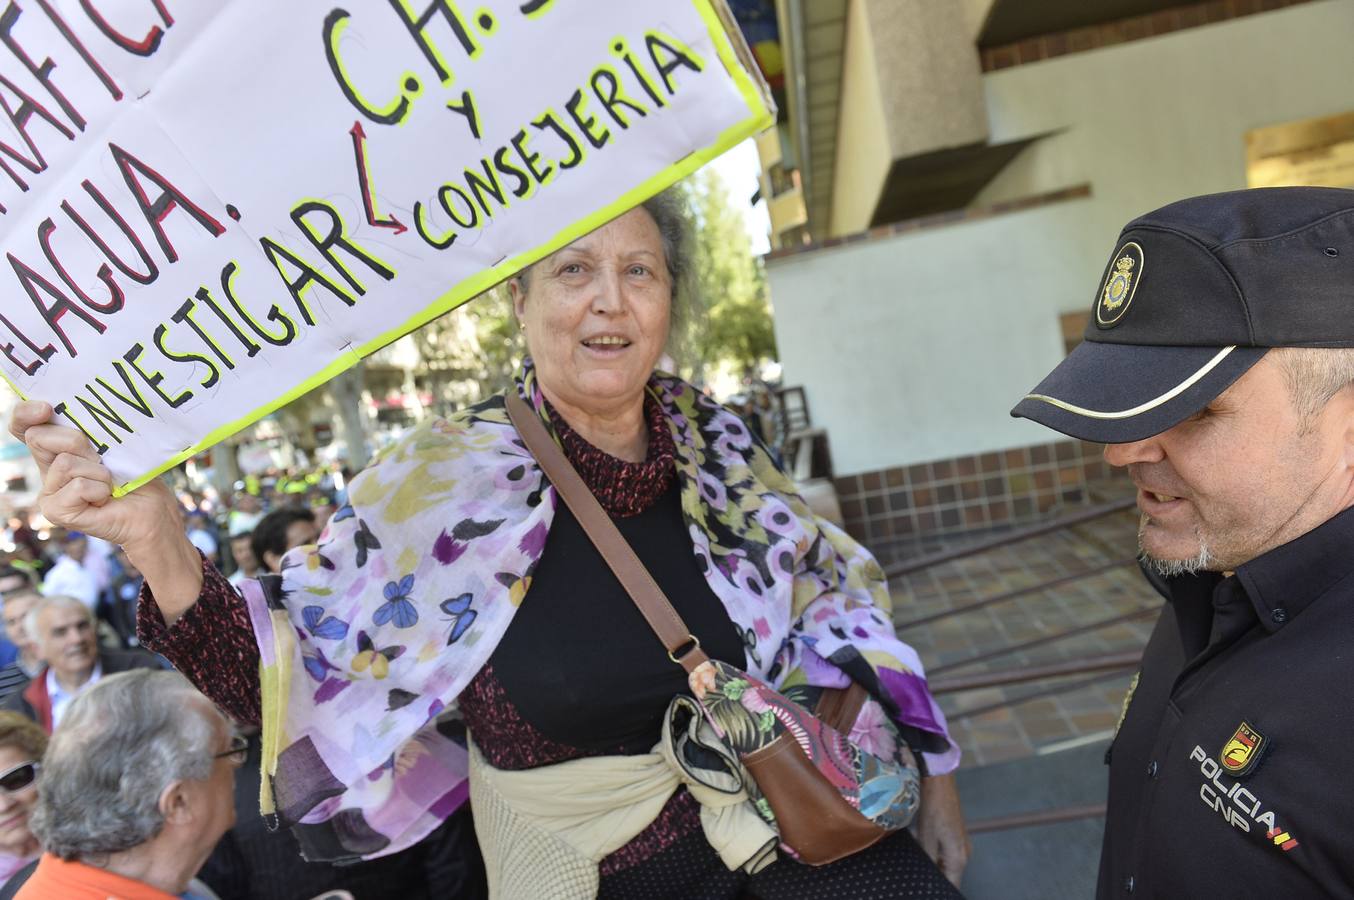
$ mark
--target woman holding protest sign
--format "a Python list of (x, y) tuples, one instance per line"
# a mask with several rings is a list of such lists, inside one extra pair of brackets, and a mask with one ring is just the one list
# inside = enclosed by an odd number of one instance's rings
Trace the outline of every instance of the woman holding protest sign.
[[(293, 826), (309, 855), (336, 858), (385, 854), (418, 841), (471, 794), (491, 885), (506, 897), (952, 897), (969, 850), (950, 773), (958, 760), (915, 653), (893, 635), (882, 571), (861, 547), (811, 513), (741, 420), (678, 379), (653, 371), (681, 309), (690, 267), (681, 204), (664, 193), (531, 266), (510, 283), (529, 351), (512, 393), (416, 428), (358, 478), (318, 544), (289, 552), (281, 576), (248, 584), (242, 599), (181, 536), (167, 491), (153, 485), (111, 500), (109, 476), (80, 434), (46, 424), (51, 409), (30, 403), (16, 412), (12, 430), (27, 441), (45, 474), (42, 502), (47, 517), (121, 543), (147, 577), (140, 624), (143, 643), (162, 652), (238, 719), (263, 722), (266, 812)], [(825, 786), (846, 819), (806, 819), (795, 798)], [(774, 754), (798, 761), (800, 782), (762, 766)], [(666, 602), (637, 586), (651, 577)], [(915, 812), (920, 843), (905, 829)]]

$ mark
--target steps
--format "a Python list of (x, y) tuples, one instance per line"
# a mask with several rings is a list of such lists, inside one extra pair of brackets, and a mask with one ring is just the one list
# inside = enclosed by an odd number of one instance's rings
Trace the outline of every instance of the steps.
[[(973, 853), (961, 887), (968, 900), (1084, 900), (1094, 896), (1104, 821), (1098, 817), (977, 834), (972, 837)], [(967, 822), (1058, 808), (1104, 804), (1108, 772), (1102, 761), (1107, 743), (1100, 741), (1073, 749), (959, 771), (957, 780)]]

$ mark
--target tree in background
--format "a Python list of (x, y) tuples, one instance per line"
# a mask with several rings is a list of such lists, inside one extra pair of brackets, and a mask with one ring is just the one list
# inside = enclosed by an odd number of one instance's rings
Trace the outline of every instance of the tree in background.
[(341, 438), (347, 449), (346, 457), (349, 466), (355, 471), (365, 467), (370, 459), (371, 448), (366, 431), (366, 419), (362, 407), (363, 373), (364, 362), (357, 365), (339, 374), (326, 385), (331, 403), (341, 424)]
[(762, 262), (752, 251), (751, 242), (728, 188), (715, 170), (706, 167), (682, 184), (681, 189), (686, 194), (694, 231), (697, 284), (705, 307), (695, 313), (688, 337), (696, 369), (726, 368), (740, 374), (777, 358), (772, 318)]
[(433, 396), (435, 411), (445, 414), (506, 389), (512, 382), (512, 374), (525, 351), (513, 313), (506, 285), (500, 285), (416, 330), (412, 335), (423, 364), (422, 373)]

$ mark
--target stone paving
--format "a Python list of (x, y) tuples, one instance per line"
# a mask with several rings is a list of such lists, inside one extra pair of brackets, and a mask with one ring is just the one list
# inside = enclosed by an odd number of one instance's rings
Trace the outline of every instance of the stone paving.
[[(1140, 649), (1150, 634), (1160, 600), (1130, 561), (1136, 552), (1137, 511), (1129, 509), (1054, 533), (891, 579), (895, 617), (901, 636), (917, 649), (932, 679), (1017, 668)], [(943, 695), (941, 701), (954, 735), (965, 751), (965, 767), (991, 764), (1106, 739), (1118, 720), (1131, 671), (1086, 674)], [(1145, 614), (1130, 621), (953, 669), (943, 668), (976, 655), (1136, 610)], [(949, 618), (915, 625), (908, 622), (982, 599), (1117, 563), (1126, 563), (1092, 575)], [(1098, 495), (1124, 496), (1121, 483)]]

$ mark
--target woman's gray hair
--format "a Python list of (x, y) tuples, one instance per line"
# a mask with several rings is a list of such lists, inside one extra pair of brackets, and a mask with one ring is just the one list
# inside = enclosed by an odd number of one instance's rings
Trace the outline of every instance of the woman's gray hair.
[[(690, 214), (684, 193), (677, 187), (670, 187), (642, 202), (641, 207), (652, 217), (659, 231), (666, 265), (672, 286), (669, 338), (669, 348), (674, 352), (683, 346), (698, 313), (701, 300), (697, 287), (694, 241)], [(524, 294), (528, 292), (533, 265), (522, 270), (513, 277)]]
[(164, 789), (176, 781), (204, 780), (212, 774), (217, 733), (207, 704), (191, 702), (204, 697), (178, 672), (140, 669), (107, 676), (74, 699), (50, 741), (39, 780), (39, 798), (29, 826), (47, 851), (65, 860), (94, 860), (141, 845), (157, 835), (165, 823), (158, 805)]

